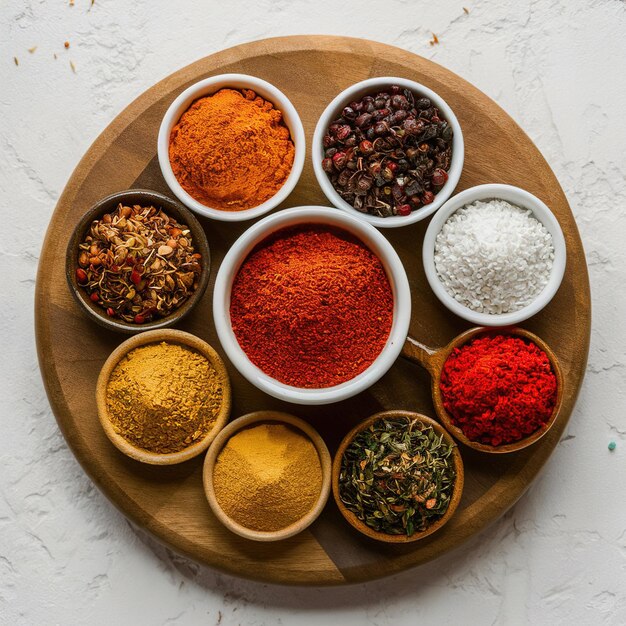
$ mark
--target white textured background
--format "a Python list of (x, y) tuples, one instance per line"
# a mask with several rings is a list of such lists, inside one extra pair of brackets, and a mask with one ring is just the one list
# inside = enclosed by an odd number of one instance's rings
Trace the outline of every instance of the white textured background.
[[(0, 309), (2, 352), (0, 436), (0, 624), (303, 624), (384, 625), (457, 623), (488, 624), (626, 624), (626, 341), (626, 251), (626, 3), (622, 0), (418, 0), (316, 0), (197, 1), (140, 0), (76, 0), (72, 8), (67, 0), (12, 0), (0, 4), (0, 273), (4, 303)], [(292, 589), (255, 584), (219, 574), (167, 552), (130, 525), (91, 484), (64, 443), (48, 405), (38, 371), (33, 334), (33, 294), (38, 257), (46, 227), (65, 182), (89, 145), (123, 107), (155, 82), (184, 65), (222, 48), (264, 37), (303, 33), (349, 34), (395, 44), (439, 62), (478, 86), (508, 111), (538, 145), (560, 179), (577, 219), (588, 257), (594, 302), (592, 343), (586, 380), (566, 435), (532, 489), (511, 512), (480, 537), (439, 561), (388, 580), (344, 589)], [(440, 45), (429, 46), (432, 31), (439, 36)], [(618, 444), (612, 453), (606, 449), (610, 439)]]

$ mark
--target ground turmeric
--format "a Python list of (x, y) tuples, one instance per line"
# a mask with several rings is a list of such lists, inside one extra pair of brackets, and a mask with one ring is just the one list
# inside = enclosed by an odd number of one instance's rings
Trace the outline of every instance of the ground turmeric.
[(299, 429), (279, 423), (260, 423), (237, 432), (228, 441), (218, 456), (213, 473), (213, 485), (216, 498), (221, 508), (232, 520), (249, 529), (269, 532), (283, 529), (299, 520), (311, 510), (319, 498), (322, 484), (322, 469), (317, 451), (312, 441)]
[(251, 90), (222, 89), (215, 94), (198, 99), (185, 111), (170, 133), (169, 156), (173, 172), (183, 189), (201, 203), (215, 209), (232, 211), (248, 209), (260, 205), (276, 194), (289, 175), (293, 165), (295, 151), (289, 130), (283, 120), (282, 112)]

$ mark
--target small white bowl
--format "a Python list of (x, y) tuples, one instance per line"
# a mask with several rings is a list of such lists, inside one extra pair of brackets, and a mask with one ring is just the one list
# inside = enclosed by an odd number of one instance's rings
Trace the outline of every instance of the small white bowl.
[[(284, 210), (267, 217), (251, 226), (233, 244), (223, 260), (216, 278), (213, 299), (213, 315), (218, 336), (226, 354), (240, 373), (255, 386), (271, 396), (296, 404), (319, 405), (337, 402), (353, 396), (370, 387), (386, 373), (398, 357), (407, 336), (411, 312), (411, 298), (408, 280), (401, 261), (391, 244), (373, 226), (351, 216), (330, 208), (308, 206)], [(378, 256), (388, 276), (394, 299), (394, 309), (392, 327), (386, 345), (373, 363), (364, 371), (354, 378), (339, 385), (319, 389), (299, 388), (284, 384), (269, 376), (251, 362), (239, 344), (232, 329), (230, 319), (230, 304), (232, 283), (242, 264), (254, 247), (276, 231), (301, 224), (321, 224), (342, 229), (359, 239)]]
[[(427, 279), (436, 296), (451, 311), (463, 319), (482, 326), (506, 326), (518, 324), (536, 314), (548, 304), (556, 293), (563, 279), (566, 263), (566, 248), (564, 236), (558, 221), (547, 205), (535, 196), (520, 188), (504, 184), (483, 184), (464, 190), (449, 200), (432, 219), (425, 234), (423, 245), (423, 263)], [(474, 311), (455, 300), (446, 290), (440, 280), (436, 271), (434, 257), (436, 238), (448, 218), (460, 208), (473, 202), (494, 199), (501, 199), (525, 209), (530, 209), (536, 219), (542, 223), (552, 236), (554, 251), (554, 260), (550, 277), (547, 284), (532, 303), (515, 312), (500, 314), (488, 314)]]
[[(158, 134), (157, 151), (160, 168), (166, 182), (178, 199), (190, 209), (201, 215), (213, 219), (232, 222), (253, 219), (265, 214), (273, 209), (286, 199), (296, 186), (303, 169), (306, 151), (304, 130), (300, 117), (290, 100), (276, 87), (264, 80), (243, 74), (222, 74), (199, 81), (182, 92), (172, 103), (164, 115)], [(201, 97), (213, 94), (223, 88), (240, 89), (250, 89), (271, 103), (283, 113), (283, 119), (290, 132), (295, 149), (294, 162), (288, 178), (276, 194), (265, 202), (255, 207), (238, 211), (228, 211), (212, 208), (196, 200), (182, 188), (173, 172), (169, 157), (170, 133), (182, 115), (194, 101)]]
[[(319, 185), (328, 199), (333, 205), (378, 227), (389, 228), (404, 226), (415, 223), (429, 216), (439, 209), (452, 194), (460, 178), (464, 160), (464, 142), (461, 127), (454, 113), (447, 103), (437, 94), (423, 85), (414, 81), (397, 77), (376, 77), (356, 83), (340, 93), (325, 109), (316, 126), (312, 143), (312, 157), (314, 171)], [(407, 216), (378, 217), (358, 211), (341, 197), (334, 188), (322, 166), (322, 161), (324, 157), (323, 138), (330, 124), (339, 117), (344, 107), (350, 102), (360, 100), (363, 96), (387, 89), (394, 84), (410, 90), (416, 95), (429, 98), (440, 111), (453, 130), (452, 158), (447, 180), (443, 187), (435, 196), (434, 202), (412, 212)]]

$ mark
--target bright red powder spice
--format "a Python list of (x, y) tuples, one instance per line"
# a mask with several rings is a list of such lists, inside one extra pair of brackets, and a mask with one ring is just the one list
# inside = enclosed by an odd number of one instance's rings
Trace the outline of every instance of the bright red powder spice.
[(361, 242), (344, 231), (321, 226), (308, 225), (279, 231), (254, 249), (244, 262), (233, 282), (230, 307), (231, 324), (238, 342), (251, 361), (272, 378), (289, 385), (304, 388), (324, 388), (348, 381), (364, 371), (379, 355), (387, 341), (393, 321), (393, 296), (390, 284), (380, 260)]
[(444, 364), (440, 382), (440, 388), (444, 406), (452, 421), (470, 440), (494, 446), (516, 442), (528, 436), (540, 428), (550, 419), (555, 406), (557, 394), (557, 382), (548, 357), (538, 346), (519, 337), (503, 335), (487, 335), (478, 338), (452, 352)]

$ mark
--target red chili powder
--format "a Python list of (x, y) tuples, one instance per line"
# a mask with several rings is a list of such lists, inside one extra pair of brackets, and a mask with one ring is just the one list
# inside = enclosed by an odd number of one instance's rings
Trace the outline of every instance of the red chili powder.
[(244, 262), (233, 283), (230, 308), (231, 324), (238, 342), (251, 361), (272, 378), (289, 385), (304, 388), (322, 388), (337, 385), (353, 378), (366, 369), (379, 355), (386, 343), (391, 329), (393, 316), (393, 297), (390, 284), (380, 260), (360, 241), (344, 231), (322, 226), (308, 225), (278, 231), (255, 248)]
[(470, 440), (494, 446), (516, 442), (528, 436), (540, 428), (550, 419), (555, 406), (557, 394), (557, 382), (548, 357), (538, 346), (521, 338), (508, 335), (487, 335), (476, 339), (453, 351), (444, 364), (440, 384), (443, 403), (453, 422)]

